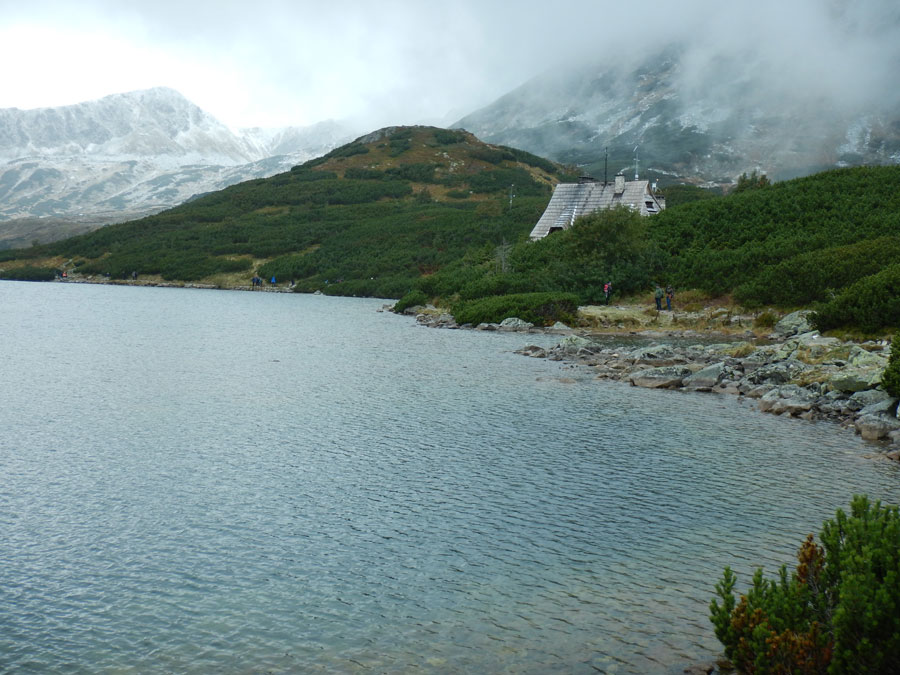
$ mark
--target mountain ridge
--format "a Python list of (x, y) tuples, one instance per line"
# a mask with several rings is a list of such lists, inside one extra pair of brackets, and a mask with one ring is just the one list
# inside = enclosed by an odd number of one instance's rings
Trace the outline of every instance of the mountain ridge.
[(730, 185), (742, 172), (760, 171), (780, 180), (834, 167), (900, 163), (900, 104), (867, 99), (839, 100), (839, 93), (817, 88), (808, 90), (769, 78), (770, 72), (758, 67), (751, 54), (714, 54), (697, 65), (689, 48), (674, 44), (658, 49), (637, 61), (587, 61), (542, 73), (493, 103), (457, 121), (453, 126), (466, 129), (488, 142), (512, 145), (563, 163), (573, 163), (595, 172), (601, 168), (608, 147), (612, 171), (639, 169), (679, 179)]
[(35, 219), (51, 219), (60, 223), (60, 238), (72, 231), (65, 224), (93, 219), (96, 226), (141, 216), (177, 205), (195, 195), (217, 190), (241, 181), (271, 175), (321, 154), (352, 138), (351, 130), (332, 120), (307, 127), (231, 130), (174, 90), (162, 87), (113, 95), (69, 106), (23, 110), (15, 108), (0, 109), (0, 246), (30, 244), (27, 232), (22, 235), (22, 224)]

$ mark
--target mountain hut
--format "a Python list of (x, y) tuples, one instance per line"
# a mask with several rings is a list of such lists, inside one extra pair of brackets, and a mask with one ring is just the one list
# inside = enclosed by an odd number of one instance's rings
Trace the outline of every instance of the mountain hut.
[(530, 240), (538, 240), (553, 232), (570, 228), (578, 217), (592, 213), (599, 210), (613, 208), (620, 204), (639, 212), (643, 216), (654, 215), (665, 208), (665, 201), (663, 197), (652, 190), (648, 181), (644, 180), (626, 181), (624, 174), (618, 173), (613, 183), (598, 181), (590, 176), (582, 176), (577, 183), (561, 183), (556, 186), (548, 206), (530, 234)]

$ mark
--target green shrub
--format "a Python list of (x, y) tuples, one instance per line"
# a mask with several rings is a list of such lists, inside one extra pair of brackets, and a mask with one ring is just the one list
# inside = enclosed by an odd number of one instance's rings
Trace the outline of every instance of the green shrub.
[(816, 328), (822, 331), (840, 327), (856, 327), (868, 333), (874, 333), (882, 329), (900, 327), (900, 264), (895, 264), (885, 268), (879, 272), (863, 278), (848, 287), (831, 301), (820, 306), (812, 318)]
[(507, 318), (516, 317), (539, 326), (551, 325), (558, 320), (570, 324), (574, 323), (578, 304), (578, 297), (571, 293), (522, 293), (517, 294), (487, 297), (469, 301), (461, 301), (453, 305), (451, 311), (458, 324), (498, 323)]
[(52, 268), (33, 266), (26, 266), (15, 269), (7, 270), (0, 270), (0, 278), (8, 280), (33, 281), (49, 281), (54, 279), (56, 275), (56, 270)]
[(449, 145), (463, 142), (466, 140), (466, 136), (464, 132), (456, 130), (439, 129), (435, 129), (434, 136), (437, 143), (441, 145)]
[(891, 345), (891, 351), (888, 365), (883, 373), (881, 383), (884, 389), (890, 394), (895, 397), (900, 397), (900, 333), (894, 335)]
[(777, 581), (765, 580), (761, 569), (756, 570), (751, 587), (737, 601), (734, 592), (736, 577), (727, 566), (710, 605), (710, 617), (726, 655), (741, 673), (893, 673), (900, 660), (900, 517), (896, 506), (882, 506), (880, 502), (870, 503), (864, 495), (852, 499), (850, 516), (839, 509), (835, 518), (825, 522), (820, 535), (821, 547), (810, 534), (799, 550), (797, 570), (789, 576), (783, 565)]
[(397, 313), (403, 313), (407, 308), (417, 306), (422, 306), (427, 305), (428, 299), (424, 292), (417, 290), (413, 290), (406, 294), (395, 303), (393, 311)]

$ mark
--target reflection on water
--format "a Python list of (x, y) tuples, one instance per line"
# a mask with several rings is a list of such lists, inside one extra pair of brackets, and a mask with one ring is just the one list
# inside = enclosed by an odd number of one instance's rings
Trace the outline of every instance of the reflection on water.
[(423, 329), (406, 318), (375, 312), (382, 302), (309, 296), (2, 282), (5, 357), (0, 363), (0, 620), (0, 671), (65, 672), (409, 672), (673, 672), (686, 663), (711, 659), (720, 651), (706, 617), (715, 582), (728, 563), (747, 581), (753, 566), (789, 563), (802, 538), (859, 491), (895, 503), (900, 500), (897, 467), (866, 460), (858, 438), (830, 426), (768, 417), (729, 397), (644, 390), (590, 379), (587, 372), (510, 353), (529, 341), (553, 345), (557, 338)]

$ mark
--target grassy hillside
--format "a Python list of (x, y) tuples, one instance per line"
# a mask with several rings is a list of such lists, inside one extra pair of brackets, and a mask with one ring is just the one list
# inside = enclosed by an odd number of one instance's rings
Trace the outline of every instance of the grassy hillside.
[(253, 274), (284, 281), (295, 280), (299, 290), (323, 290), (330, 293), (396, 297), (408, 291), (414, 281), (465, 255), (470, 248), (523, 240), (543, 210), (561, 173), (559, 166), (525, 152), (483, 144), (468, 133), (424, 127), (384, 129), (277, 176), (242, 183), (156, 215), (48, 245), (0, 253), (2, 276), (14, 276), (22, 266), (58, 267), (72, 261), (80, 274), (124, 278), (134, 271), (172, 281), (204, 281), (227, 276), (248, 283)]

